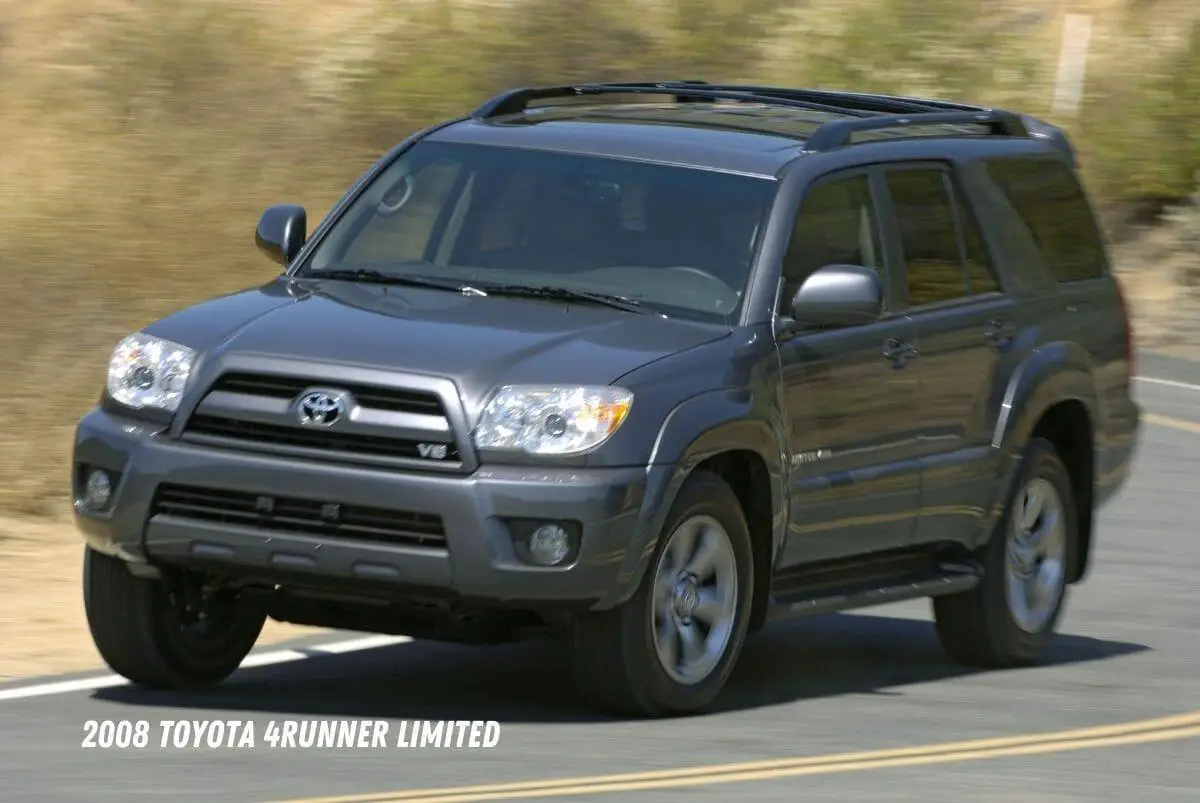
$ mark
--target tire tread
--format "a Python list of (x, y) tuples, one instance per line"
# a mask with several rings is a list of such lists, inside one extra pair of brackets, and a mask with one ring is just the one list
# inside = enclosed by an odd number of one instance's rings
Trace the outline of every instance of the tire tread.
[[(163, 640), (155, 615), (161, 603), (159, 580), (138, 577), (132, 574), (122, 560), (87, 547), (85, 551), (83, 577), (85, 614), (96, 649), (110, 669), (134, 683), (145, 688), (180, 690), (215, 685), (237, 669), (241, 659), (216, 668), (194, 671), (177, 665)], [(263, 626), (261, 620), (242, 633), (248, 643), (241, 657), (248, 653)]]
[[(1004, 585), (1004, 566), (1008, 523), (1015, 507), (1011, 496), (996, 528), (978, 555), (985, 569), (981, 582), (969, 591), (933, 598), (933, 607), (936, 629), (942, 646), (952, 659), (963, 665), (978, 668), (1007, 668), (1034, 664), (1044, 651), (1066, 602), (1066, 588), (1057, 610), (1043, 632), (1034, 637), (1020, 633), (1007, 608)], [(1067, 470), (1052, 442), (1040, 437), (1031, 440), (1026, 448), (1012, 494), (1016, 494), (1033, 473), (1047, 464), (1062, 498), (1067, 529), (1067, 556), (1071, 554), (1077, 534), (1078, 517)]]
[[(571, 629), (571, 654), (575, 683), (590, 705), (617, 716), (650, 717), (687, 713), (708, 703), (724, 684), (724, 678), (697, 698), (683, 703), (676, 694), (669, 700), (642, 661), (657, 660), (654, 656), (644, 657), (637, 622), (641, 608), (637, 601), (645, 594), (653, 572), (650, 567), (641, 587), (625, 604), (608, 610), (583, 614), (577, 618)], [(750, 555), (749, 530), (740, 502), (727, 482), (716, 474), (701, 470), (692, 474), (681, 489), (666, 520), (664, 531), (669, 533), (689, 511), (699, 505), (713, 507), (736, 520), (738, 532), (729, 532), (730, 539), (744, 541), (746, 556)], [(745, 592), (741, 624), (729, 646), (734, 655), (722, 671), (726, 677), (736, 659), (747, 630), (753, 579), (752, 557), (747, 557), (750, 582)], [(655, 562), (663, 545), (660, 541), (654, 557)]]

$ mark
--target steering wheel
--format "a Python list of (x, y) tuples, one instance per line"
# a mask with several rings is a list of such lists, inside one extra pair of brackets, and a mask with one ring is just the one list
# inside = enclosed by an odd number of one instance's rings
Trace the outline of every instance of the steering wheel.
[(724, 286), (729, 287), (726, 283), (713, 274), (707, 271), (691, 266), (670, 266), (668, 270), (690, 273), (710, 281), (717, 282)]
[(389, 217), (399, 212), (411, 198), (415, 190), (414, 181), (411, 174), (405, 174), (400, 180), (399, 184), (403, 184), (403, 192), (398, 200), (392, 204), (388, 204), (385, 199), (395, 191), (396, 187), (392, 187), (385, 193), (384, 198), (379, 201), (376, 207), (377, 214), (382, 217)]
[[(720, 311), (736, 306), (742, 295), (740, 291), (732, 289), (727, 283), (708, 271), (691, 266), (682, 265), (666, 268), (670, 270), (693, 275), (715, 284), (720, 288), (720, 292), (716, 293), (713, 305), (713, 309)], [(728, 298), (731, 294), (733, 298)]]

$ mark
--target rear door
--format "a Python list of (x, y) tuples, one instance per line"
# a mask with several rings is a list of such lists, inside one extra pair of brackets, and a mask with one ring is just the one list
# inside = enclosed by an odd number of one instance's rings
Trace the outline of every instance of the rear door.
[[(918, 368), (904, 349), (913, 342), (913, 325), (906, 315), (897, 311), (889, 292), (884, 318), (871, 324), (798, 335), (780, 343), (784, 408), (790, 435), (790, 516), (787, 541), (777, 563), (781, 569), (803, 563), (847, 557), (905, 545), (911, 540), (919, 498), (919, 474), (914, 431)], [(876, 268), (888, 288), (895, 287), (894, 256), (886, 253), (877, 200), (881, 188), (878, 175), (864, 170), (830, 174), (809, 187), (799, 209), (783, 269), (785, 284), (780, 303), (785, 305), (806, 277), (824, 264), (847, 263)]]
[(914, 323), (921, 367), (915, 412), (920, 463), (920, 514), (913, 541), (918, 544), (970, 539), (983, 522), (997, 470), (991, 427), (1004, 385), (997, 380), (1022, 326), (1018, 303), (1003, 290), (979, 227), (976, 215), (951, 166), (937, 162), (888, 165), (884, 177), (890, 209), (889, 222), (904, 265), (905, 308)]

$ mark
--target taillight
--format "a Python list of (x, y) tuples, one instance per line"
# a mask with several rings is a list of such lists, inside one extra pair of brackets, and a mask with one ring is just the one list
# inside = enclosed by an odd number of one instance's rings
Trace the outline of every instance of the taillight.
[(1136, 354), (1134, 344), (1134, 336), (1131, 319), (1130, 309), (1120, 282), (1115, 276), (1114, 281), (1116, 287), (1119, 304), (1121, 308), (1125, 330), (1125, 349), (1129, 377), (1133, 377), (1136, 373)]

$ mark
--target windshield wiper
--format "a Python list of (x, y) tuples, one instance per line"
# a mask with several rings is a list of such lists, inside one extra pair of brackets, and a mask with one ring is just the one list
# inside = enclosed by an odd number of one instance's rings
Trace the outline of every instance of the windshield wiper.
[(431, 288), (457, 292), (465, 292), (468, 288), (460, 283), (454, 282), (446, 282), (412, 275), (400, 274), (391, 274), (373, 269), (330, 269), (311, 273), (301, 278), (312, 279), (327, 279)]
[(630, 312), (647, 313), (639, 301), (627, 297), (587, 291), (574, 290), (562, 287), (509, 284), (498, 284), (496, 285), (479, 285), (478, 289), (483, 291), (488, 295), (539, 298), (599, 304)]

